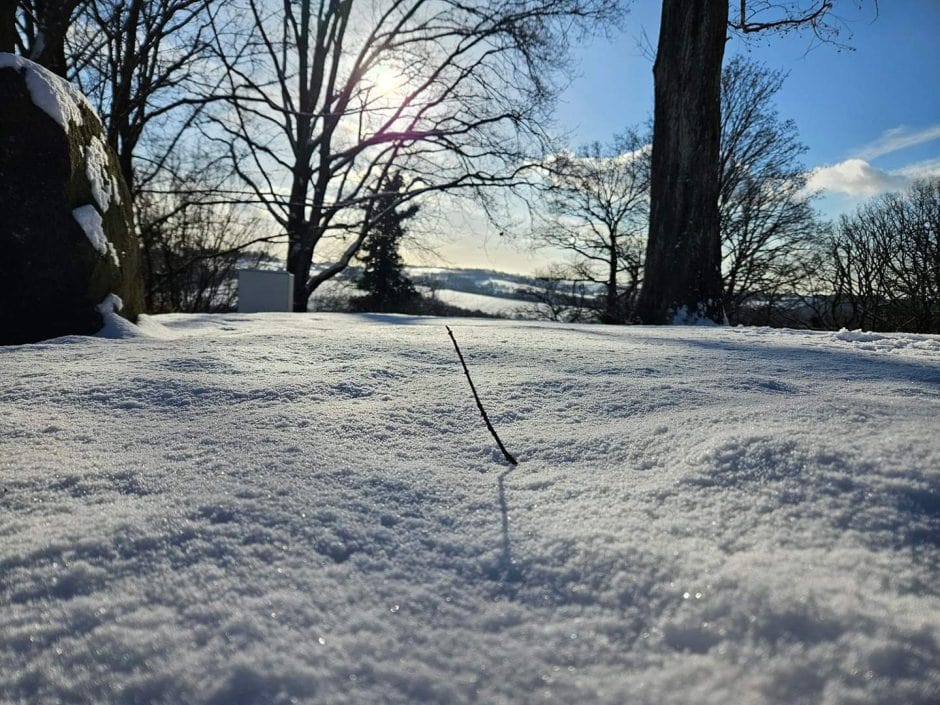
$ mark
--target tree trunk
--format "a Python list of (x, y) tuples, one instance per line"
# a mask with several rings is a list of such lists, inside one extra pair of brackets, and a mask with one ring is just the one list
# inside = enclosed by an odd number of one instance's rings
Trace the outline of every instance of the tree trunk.
[(15, 19), (17, 4), (16, 0), (0, 0), (0, 52), (14, 53), (16, 48), (16, 28)]
[(617, 277), (619, 261), (616, 241), (616, 237), (611, 229), (611, 246), (609, 254), (608, 271), (608, 276), (606, 288), (606, 309), (603, 323), (611, 324), (616, 323), (621, 323), (618, 307), (618, 286)]
[(67, 65), (65, 53), (65, 38), (72, 20), (72, 14), (81, 0), (55, 0), (38, 7), (40, 11), (38, 33), (29, 58), (44, 67), (63, 78), (67, 77)]
[(655, 93), (654, 132), (652, 152), (650, 222), (643, 287), (638, 304), (639, 319), (644, 323), (682, 322), (700, 318), (723, 322), (719, 212), (720, 82), (728, 13), (728, 0), (664, 0), (660, 35), (654, 71)]
[(288, 238), (289, 242), (287, 262), (287, 271), (293, 274), (293, 312), (301, 313), (306, 312), (310, 295), (308, 287), (315, 243), (311, 230), (313, 225), (306, 223), (294, 229), (288, 225)]

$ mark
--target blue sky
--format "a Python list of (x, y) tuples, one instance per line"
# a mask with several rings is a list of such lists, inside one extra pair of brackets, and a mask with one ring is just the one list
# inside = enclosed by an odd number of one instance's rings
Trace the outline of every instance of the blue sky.
[[(940, 0), (860, 0), (835, 0), (836, 9), (843, 22), (840, 40), (852, 48), (843, 50), (831, 45), (813, 46), (810, 35), (761, 35), (748, 40), (730, 39), (725, 58), (745, 52), (768, 67), (789, 72), (775, 104), (782, 118), (793, 119), (808, 150), (803, 164), (812, 172), (811, 185), (824, 193), (816, 205), (827, 218), (852, 209), (872, 195), (905, 187), (916, 176), (940, 175)], [(659, 29), (660, 0), (634, 0), (623, 29), (609, 39), (597, 38), (576, 52), (574, 73), (558, 108), (558, 128), (575, 147), (597, 140), (604, 142), (627, 126), (644, 124), (651, 117), (653, 101), (652, 59)], [(514, 247), (490, 236), (481, 247), (478, 237), (444, 245), (440, 252), (453, 264), (529, 273), (545, 264), (545, 252)], [(642, 51), (644, 33), (653, 48)]]
[[(819, 168), (813, 184), (827, 191), (822, 207), (831, 214), (852, 206), (874, 193), (900, 186), (913, 175), (940, 174), (940, 0), (863, 1), (860, 6), (850, 0), (835, 0), (843, 29), (840, 40), (853, 48), (845, 51), (829, 45), (814, 46), (809, 35), (761, 35), (744, 41), (733, 37), (726, 49), (726, 58), (743, 52), (772, 68), (790, 73), (776, 100), (781, 117), (794, 119), (809, 150), (804, 159), (807, 168)], [(644, 33), (655, 48), (661, 4), (660, 0), (635, 0), (623, 31), (609, 41), (598, 39), (577, 53), (577, 72), (565, 93), (559, 110), (559, 126), (577, 144), (608, 138), (626, 126), (646, 122), (652, 111), (652, 62), (640, 49)]]

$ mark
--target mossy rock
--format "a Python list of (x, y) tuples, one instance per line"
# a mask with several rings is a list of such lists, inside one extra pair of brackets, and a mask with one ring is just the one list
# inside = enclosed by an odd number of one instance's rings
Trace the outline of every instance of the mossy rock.
[(139, 243), (135, 232), (131, 199), (112, 150), (106, 144), (101, 122), (84, 97), (67, 82), (23, 58), (0, 53), (0, 344), (27, 343), (63, 335), (96, 333), (104, 324), (98, 307), (113, 293), (124, 302), (120, 314), (134, 322), (142, 307)]

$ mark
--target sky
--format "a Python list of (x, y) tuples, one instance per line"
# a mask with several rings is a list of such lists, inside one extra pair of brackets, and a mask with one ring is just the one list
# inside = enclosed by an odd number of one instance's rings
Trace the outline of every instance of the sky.
[[(825, 217), (833, 217), (882, 192), (904, 188), (913, 178), (940, 174), (940, 0), (863, 1), (835, 0), (835, 10), (841, 19), (840, 43), (848, 46), (814, 45), (809, 35), (764, 35), (746, 40), (731, 38), (724, 58), (744, 53), (772, 68), (789, 73), (775, 103), (782, 119), (793, 119), (808, 150), (803, 163), (812, 173), (810, 184), (823, 192), (816, 206)], [(609, 38), (598, 37), (575, 50), (573, 73), (558, 105), (557, 129), (574, 147), (597, 140), (603, 142), (627, 127), (648, 122), (653, 104), (652, 56), (658, 35), (660, 0), (634, 0), (622, 31), (613, 31)], [(546, 256), (522, 245), (510, 246), (491, 235), (482, 246), (475, 238), (449, 243), (440, 251), (453, 264), (529, 273), (543, 265)]]

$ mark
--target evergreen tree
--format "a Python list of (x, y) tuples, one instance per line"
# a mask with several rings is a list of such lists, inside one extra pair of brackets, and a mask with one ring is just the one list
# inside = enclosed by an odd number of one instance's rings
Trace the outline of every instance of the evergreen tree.
[(412, 312), (421, 297), (404, 272), (404, 264), (399, 252), (400, 243), (405, 234), (403, 223), (417, 213), (418, 207), (413, 205), (403, 209), (397, 207), (401, 200), (404, 183), (400, 173), (396, 173), (389, 178), (375, 205), (375, 209), (379, 214), (364, 242), (359, 257), (364, 266), (364, 272), (358, 283), (358, 288), (367, 292), (365, 296), (360, 297), (354, 301), (357, 309), (379, 312)]

